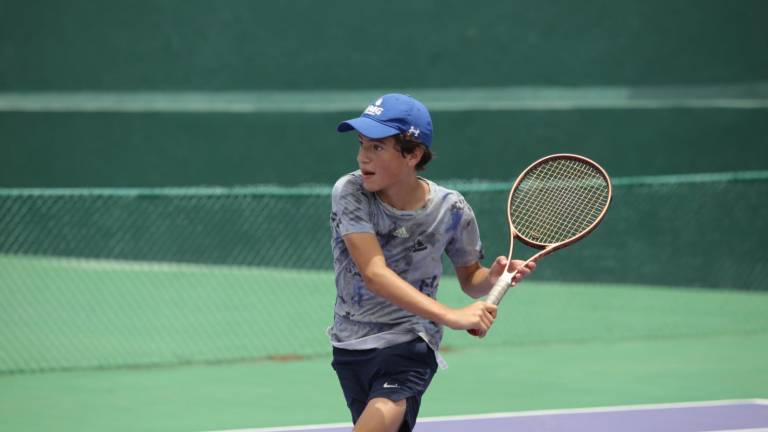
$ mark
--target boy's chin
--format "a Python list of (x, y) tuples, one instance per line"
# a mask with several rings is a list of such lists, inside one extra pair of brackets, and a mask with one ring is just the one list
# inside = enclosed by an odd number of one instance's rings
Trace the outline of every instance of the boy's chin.
[(369, 184), (363, 183), (363, 187), (367, 192), (376, 193), (374, 192), (379, 192), (382, 188), (376, 185)]

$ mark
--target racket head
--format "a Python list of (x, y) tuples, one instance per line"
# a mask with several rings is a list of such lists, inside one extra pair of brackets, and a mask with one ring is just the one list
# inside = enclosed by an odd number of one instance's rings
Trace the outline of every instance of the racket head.
[(550, 252), (574, 243), (592, 232), (604, 218), (612, 197), (612, 185), (607, 173), (600, 165), (585, 157), (572, 154), (555, 154), (538, 159), (522, 172), (515, 182), (509, 193), (507, 212), (511, 236), (516, 237), (524, 244), (537, 249), (546, 249)]

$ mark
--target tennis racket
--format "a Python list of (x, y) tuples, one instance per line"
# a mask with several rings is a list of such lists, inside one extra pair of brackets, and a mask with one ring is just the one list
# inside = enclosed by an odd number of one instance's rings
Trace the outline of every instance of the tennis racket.
[(557, 250), (573, 244), (593, 231), (604, 217), (611, 201), (612, 191), (611, 181), (605, 170), (596, 163), (584, 157), (571, 154), (554, 154), (538, 160), (525, 169), (512, 186), (508, 200), (507, 214), (510, 231), (510, 246), (507, 266), (487, 297), (486, 302), (498, 305), (510, 287), (514, 286), (517, 270), (509, 271), (515, 237), (528, 246), (542, 250), (525, 262), (525, 265)]

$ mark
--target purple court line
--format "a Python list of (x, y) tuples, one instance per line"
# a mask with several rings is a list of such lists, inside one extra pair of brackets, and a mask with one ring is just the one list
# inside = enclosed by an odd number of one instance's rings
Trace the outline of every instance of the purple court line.
[[(423, 419), (416, 425), (415, 432), (461, 432), (471, 430), (490, 432), (539, 432), (636, 432), (657, 431), (680, 432), (706, 432), (768, 429), (768, 401), (754, 400), (750, 401), (729, 401), (631, 406), (610, 408), (534, 411), (512, 413)], [(300, 427), (243, 429), (228, 432), (350, 432), (351, 424), (336, 424)]]

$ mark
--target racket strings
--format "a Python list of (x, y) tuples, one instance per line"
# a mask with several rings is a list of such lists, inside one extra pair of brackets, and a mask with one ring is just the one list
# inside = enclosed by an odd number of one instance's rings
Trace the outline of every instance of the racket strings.
[[(574, 160), (565, 159), (537, 170), (537, 175), (535, 179), (542, 187), (536, 188), (538, 195), (532, 197), (545, 205), (540, 206), (540, 210), (548, 212), (542, 215), (536, 221), (548, 222), (548, 233), (560, 233), (563, 237), (555, 240), (567, 239), (577, 234), (590, 225), (595, 218), (599, 216), (602, 207), (594, 207), (595, 200), (600, 198), (599, 189), (594, 189), (594, 183), (588, 181), (596, 172), (591, 172), (588, 165), (582, 164)], [(589, 209), (596, 210), (590, 213)], [(531, 218), (529, 214), (528, 222)]]
[(577, 236), (592, 225), (600, 216), (608, 203), (609, 195), (609, 187), (607, 181), (599, 170), (590, 164), (576, 159), (564, 158), (547, 161), (528, 172), (511, 196), (510, 216), (516, 231), (522, 236), (532, 241), (543, 244), (553, 244), (562, 242)]
[[(600, 214), (600, 207), (594, 212), (585, 211), (600, 195), (588, 180), (593, 173), (588, 170), (589, 166), (567, 159), (549, 163), (532, 172), (525, 188), (534, 193), (524, 196), (520, 203), (522, 207), (534, 210), (526, 213), (520, 213), (525, 226), (531, 226), (535, 223), (537, 230), (531, 233), (540, 238), (536, 241), (547, 240), (541, 236), (546, 232), (552, 241), (557, 242), (574, 236), (590, 225), (592, 221)], [(581, 205), (587, 204), (583, 209), (575, 207)], [(592, 194), (583, 194), (591, 190)], [(553, 239), (552, 235), (561, 235)]]
[(532, 212), (519, 213), (519, 217), (516, 226), (520, 227), (521, 234), (525, 234), (532, 240), (543, 243), (556, 243), (575, 236), (591, 224), (592, 216), (586, 212), (574, 212), (574, 206), (578, 204), (579, 197), (567, 186), (558, 185), (535, 188), (536, 195), (530, 196), (530, 200), (520, 200), (523, 205), (531, 205), (530, 201), (537, 206), (538, 211)]

